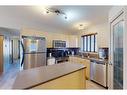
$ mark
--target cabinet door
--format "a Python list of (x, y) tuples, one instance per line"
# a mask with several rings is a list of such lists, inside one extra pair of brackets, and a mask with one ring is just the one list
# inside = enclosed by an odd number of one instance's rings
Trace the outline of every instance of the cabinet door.
[(84, 59), (80, 58), (77, 58), (78, 63), (84, 64)]
[(71, 56), (70, 55), (69, 60), (71, 63), (78, 63), (77, 57)]
[(85, 77), (86, 79), (90, 79), (90, 60), (84, 59), (78, 57), (74, 57), (70, 56), (69, 59), (70, 62), (73, 63), (84, 64), (86, 67)]
[(86, 78), (89, 79), (90, 79), (90, 60), (85, 59), (85, 64), (87, 68), (86, 69)]
[(73, 63), (71, 62), (73, 62), (73, 57), (69, 56), (69, 62)]
[(85, 79), (90, 79), (90, 60), (79, 58), (77, 58), (78, 63), (80, 64), (84, 64), (86, 67), (86, 71), (85, 75), (87, 75), (85, 77), (87, 78)]
[(78, 57), (74, 57), (74, 61), (75, 63), (79, 63), (79, 58)]

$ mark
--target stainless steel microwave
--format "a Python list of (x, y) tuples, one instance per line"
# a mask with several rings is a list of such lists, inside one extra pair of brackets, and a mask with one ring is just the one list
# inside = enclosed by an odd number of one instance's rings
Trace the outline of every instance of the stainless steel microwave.
[(53, 44), (52, 42), (53, 48), (65, 48), (66, 46), (66, 41), (58, 40), (53, 40)]

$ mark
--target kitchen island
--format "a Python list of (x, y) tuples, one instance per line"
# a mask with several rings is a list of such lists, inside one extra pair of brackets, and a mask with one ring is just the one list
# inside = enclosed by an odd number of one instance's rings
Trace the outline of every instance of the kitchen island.
[(65, 62), (63, 63), (57, 64), (49, 66), (44, 66), (31, 69), (21, 71), (16, 78), (15, 83), (14, 81), (13, 89), (84, 89), (86, 88), (85, 75), (84, 75), (86, 67), (84, 66), (86, 65), (80, 64), (75, 63), (73, 64), (69, 62)]
[(90, 80), (90, 66), (91, 62), (105, 63), (107, 64), (108, 63), (108, 59), (102, 59), (89, 57), (85, 57), (77, 55), (73, 55), (75, 56), (69, 56), (69, 62), (71, 63), (75, 63), (84, 64), (86, 67), (86, 72), (85, 73), (86, 79)]

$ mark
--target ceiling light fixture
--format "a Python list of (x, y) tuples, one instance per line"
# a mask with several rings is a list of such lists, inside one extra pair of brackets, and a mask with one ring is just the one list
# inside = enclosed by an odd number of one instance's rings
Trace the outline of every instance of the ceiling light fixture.
[(78, 23), (74, 25), (75, 28), (81, 31), (82, 30), (84, 30), (91, 24), (87, 22), (86, 23), (82, 22), (84, 23)]
[(78, 29), (80, 30), (82, 30), (86, 27), (82, 24), (79, 24)]
[(65, 19), (67, 19), (67, 14), (66, 16), (65, 12), (61, 11), (63, 10), (52, 8), (46, 8), (46, 12), (47, 14), (52, 13), (53, 13), (57, 15), (64, 16)]

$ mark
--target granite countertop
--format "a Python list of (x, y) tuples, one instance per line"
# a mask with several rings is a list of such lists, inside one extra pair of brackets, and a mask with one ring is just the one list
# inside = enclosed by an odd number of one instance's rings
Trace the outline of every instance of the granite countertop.
[(83, 64), (79, 64), (73, 63), (73, 64), (69, 62), (65, 62), (65, 63), (58, 64), (47, 66), (43, 66), (31, 69), (20, 71), (22, 72), (19, 72), (14, 83), (13, 88), (14, 89), (28, 89), (38, 85), (41, 84), (45, 83), (49, 81), (60, 77), (76, 71), (81, 69), (86, 68)]

